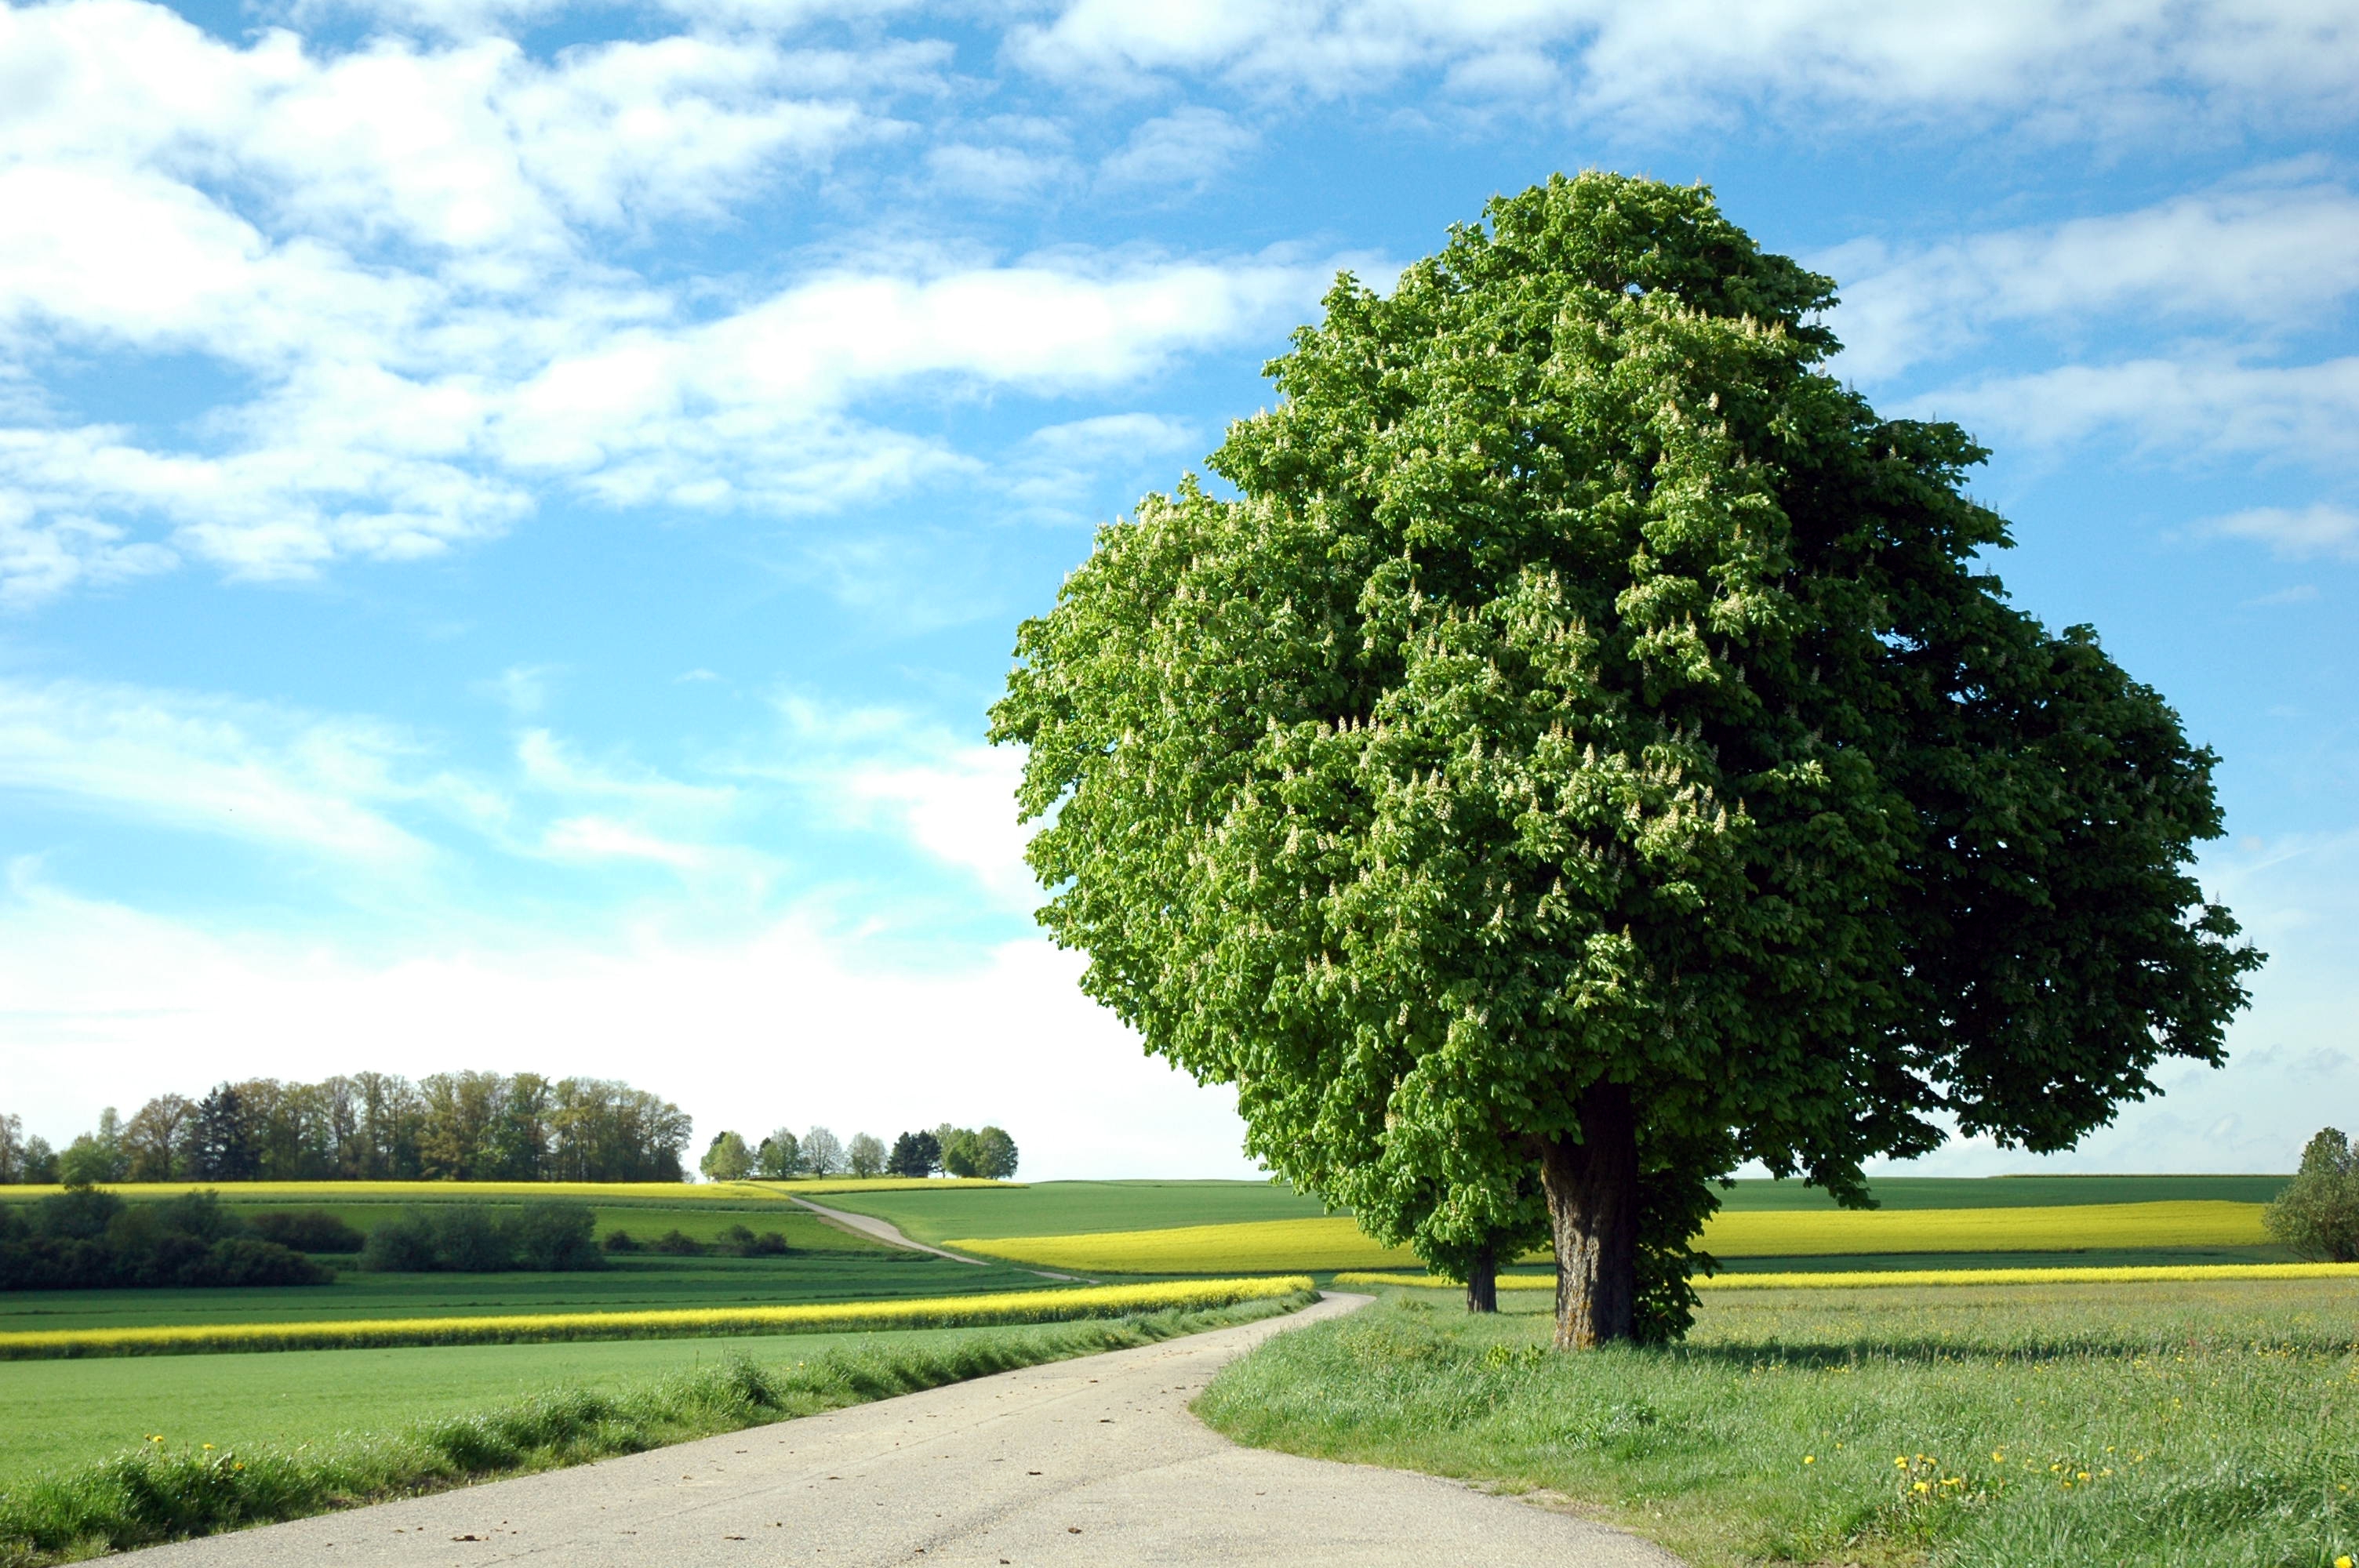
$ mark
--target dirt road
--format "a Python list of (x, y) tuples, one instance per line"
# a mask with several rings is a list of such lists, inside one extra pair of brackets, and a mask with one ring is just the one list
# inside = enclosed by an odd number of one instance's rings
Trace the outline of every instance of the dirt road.
[(1535, 1563), (1555, 1568), (1677, 1568), (1676, 1560), (1629, 1535), (1429, 1477), (1238, 1448), (1200, 1424), (1184, 1407), (1219, 1367), (1271, 1334), (1360, 1306), (1366, 1298), (1335, 1297), (1294, 1315), (1158, 1345), (1045, 1366), (637, 1455), (148, 1551), (139, 1568), (305, 1568), (345, 1564), (411, 1568), (527, 1562), (572, 1568), (732, 1568), (757, 1564), (1147, 1565), (1282, 1565), (1286, 1568), (1397, 1568)]

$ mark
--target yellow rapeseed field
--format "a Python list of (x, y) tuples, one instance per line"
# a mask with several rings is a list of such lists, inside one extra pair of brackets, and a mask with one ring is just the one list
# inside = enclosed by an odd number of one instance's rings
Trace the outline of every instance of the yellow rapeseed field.
[[(1944, 1210), (1752, 1211), (1717, 1215), (1704, 1228), (1704, 1249), (1723, 1258), (1894, 1253), (2047, 1251), (2262, 1245), (2261, 1205), (2206, 1199), (2146, 1203)], [(1348, 1217), (1332, 1217), (1147, 1230), (957, 1240), (947, 1244), (954, 1249), (1054, 1268), (1123, 1273), (1227, 1272), (1257, 1270), (1365, 1270), (1415, 1264), (1408, 1249), (1384, 1249), (1366, 1238)]]
[(1703, 1249), (1723, 1257), (1939, 1252), (2063, 1251), (2096, 1248), (2114, 1249), (2262, 1245), (2269, 1240), (2261, 1222), (2262, 1205), (2215, 1200), (2180, 1200), (2123, 1204), (1958, 1209), (1892, 1209), (1841, 1211), (1748, 1211), (1716, 1215), (1704, 1227)]
[[(1751, 1272), (1695, 1279), (1699, 1290), (1831, 1289), (1861, 1287), (2163, 1282), (2199, 1282), (2249, 1280), (2359, 1279), (2359, 1263), (2255, 1264), (2124, 1266), (1947, 1270)], [(1385, 1286), (1458, 1290), (1460, 1283), (1429, 1274), (1391, 1271), (1349, 1271), (1335, 1273), (1332, 1283), (1340, 1288)], [(1553, 1291), (1553, 1281), (1547, 1278), (1500, 1277), (1500, 1291)]]
[(1056, 1322), (1154, 1311), (1210, 1308), (1312, 1290), (1307, 1275), (1111, 1286), (908, 1300), (766, 1306), (308, 1322), (176, 1325), (0, 1333), (0, 1360), (228, 1352), (886, 1330)]

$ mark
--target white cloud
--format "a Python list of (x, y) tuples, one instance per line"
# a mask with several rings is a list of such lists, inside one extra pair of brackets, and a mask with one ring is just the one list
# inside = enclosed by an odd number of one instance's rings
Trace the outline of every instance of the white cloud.
[(2359, 357), (2283, 368), (2248, 365), (2228, 361), (2141, 359), (2111, 365), (2071, 365), (2025, 375), (1995, 377), (1910, 400), (1912, 411), (1923, 416), (1957, 420), (1980, 437), (2049, 449), (2106, 435), (2123, 438), (2143, 456), (2169, 461), (2245, 455), (2333, 470), (2359, 461)]
[(2161, 11), (2135, 0), (2076, 5), (2034, 0), (1932, 11), (1853, 0), (1800, 0), (1741, 7), (1698, 0), (1644, 5), (1611, 0), (1184, 0), (1146, 6), (1124, 0), (1072, 0), (1049, 22), (1014, 28), (1009, 50), (1022, 63), (1050, 75), (1136, 86), (1163, 73), (1214, 76), (1247, 91), (1330, 97), (1370, 91), (1418, 73), (1443, 73), (1453, 89), (1484, 102), (1553, 101), (1565, 113), (1628, 132), (1725, 118), (1749, 102), (1875, 117), (2013, 120), (2036, 131), (2122, 130), (2208, 116), (2273, 119), (2346, 114), (2359, 91), (2359, 27), (2346, 10), (2310, 0), (2210, 0)]
[(443, 791), (440, 781), (411, 778), (421, 752), (416, 742), (388, 726), (368, 720), (291, 715), (259, 703), (92, 683), (60, 681), (45, 685), (0, 680), (0, 788), (49, 806), (151, 827), (223, 837), (407, 874), (429, 857), (429, 846), (387, 814), (386, 806)]
[[(1154, 373), (1185, 353), (1272, 330), (1309, 304), (1326, 273), (1287, 257), (1179, 258), (1064, 253), (1003, 265), (903, 254), (832, 265), (767, 287), (655, 287), (592, 260), (614, 231), (722, 212), (760, 185), (810, 171), (863, 137), (900, 134), (865, 101), (934, 84), (946, 59), (937, 45), (878, 43), (865, 52), (788, 49), (763, 37), (681, 37), (581, 48), (540, 62), (497, 37), (427, 47), (383, 38), (342, 54), (318, 53), (283, 31), (238, 48), (136, 0), (80, 0), (0, 12), (0, 207), (20, 216), (0, 237), (0, 375), (13, 390), (0, 430), (0, 600), (17, 607), (68, 589), (203, 560), (242, 579), (303, 579), (348, 558), (408, 561), (499, 535), (528, 516), (552, 483), (610, 505), (799, 514), (980, 469), (940, 438), (889, 427), (863, 404), (1003, 388), (1046, 395), (1093, 390)], [(233, 372), (241, 388), (174, 429), (136, 428), (40, 402), (41, 370), (59, 358), (197, 353)], [(1005, 116), (984, 125), (1007, 149), (937, 149), (945, 168), (988, 153), (999, 182), (1027, 188), (1062, 167), (1052, 127)]]
[[(2217, 519), (2203, 526), (2206, 532), (2265, 542), (2279, 556), (2297, 557), (2329, 556), (2359, 561), (2359, 511), (2321, 502), (2299, 511), (2281, 508), (2255, 508)], [(2271, 598), (2282, 603), (2295, 597), (2316, 597), (2313, 585), (2306, 594), (2295, 589)]]
[(1010, 748), (961, 747), (929, 762), (899, 763), (874, 762), (853, 769), (840, 784), (840, 797), (856, 816), (878, 811), (897, 820), (905, 836), (935, 859), (969, 871), (1006, 908), (1027, 912), (1043, 901), (1040, 891), (1022, 856), (1034, 827), (1017, 823), (1015, 795), (1024, 761)]
[[(483, 1068), (618, 1076), (674, 1098), (696, 1119), (701, 1133), (813, 1121), (884, 1135), (947, 1119), (1003, 1124), (1016, 1136), (1027, 1177), (1250, 1176), (1229, 1093), (1200, 1088), (1140, 1053), (1136, 1039), (1077, 989), (1078, 959), (1033, 938), (977, 950), (962, 962), (904, 966), (829, 923), (796, 914), (722, 938), (690, 939), (655, 926), (568, 941), (538, 933), (349, 948), (259, 932), (208, 929), (62, 892), (20, 867), (0, 907), (0, 986), (9, 1022), (0, 1057), (11, 1110), (59, 1143), (92, 1122), (103, 1102), (128, 1111), (147, 1096), (255, 1074), (311, 1080), (334, 1071)], [(79, 1065), (105, 1061), (103, 1077)]]
[(1123, 146), (1101, 164), (1101, 176), (1113, 183), (1125, 185), (1177, 184), (1203, 186), (1258, 144), (1258, 135), (1222, 111), (1191, 104), (1139, 124)]
[(2338, 184), (2271, 178), (2266, 175), (2140, 210), (1982, 235), (1899, 254), (1873, 241), (1813, 258), (1813, 265), (1838, 277), (1843, 300), (1832, 323), (1847, 347), (1835, 364), (1838, 372), (1868, 382), (1889, 376), (1918, 362), (1976, 346), (2004, 324), (2033, 323), (2048, 336), (2082, 334), (2100, 318), (2136, 311), (2143, 320), (2258, 328), (2272, 332), (2306, 331), (2359, 288), (2359, 195)]

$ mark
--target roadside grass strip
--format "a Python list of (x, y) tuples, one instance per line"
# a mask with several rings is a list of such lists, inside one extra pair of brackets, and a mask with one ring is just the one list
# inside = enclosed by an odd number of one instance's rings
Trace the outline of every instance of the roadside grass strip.
[(1711, 1292), (1684, 1343), (1557, 1353), (1547, 1304), (1521, 1292), (1495, 1314), (1470, 1314), (1422, 1292), (1394, 1293), (1373, 1307), (1275, 1336), (1219, 1372), (1191, 1407), (1209, 1425), (1238, 1441), (1320, 1458), (1420, 1470), (1504, 1492), (1529, 1492), (1651, 1538), (1696, 1568), (1844, 1563), (1871, 1568), (2338, 1568), (2359, 1553), (2359, 1453), (2351, 1415), (2359, 1380), (2359, 1291), (2336, 1279), (2011, 1285), (2000, 1289)]
[(1255, 1320), (1309, 1303), (1310, 1291), (1081, 1322), (984, 1328), (949, 1343), (905, 1344), (889, 1336), (789, 1362), (761, 1363), (738, 1354), (724, 1362), (620, 1390), (557, 1387), (473, 1414), (418, 1422), (386, 1432), (359, 1432), (301, 1445), (220, 1446), (157, 1437), (125, 1453), (0, 1488), (0, 1568), (38, 1568), (115, 1551), (283, 1520), (469, 1484), (504, 1474), (544, 1470), (815, 1413), (1047, 1362), (1140, 1346)]
[[(2309, 1263), (2031, 1268), (1746, 1273), (1694, 1278), (1690, 1282), (1700, 1291), (1793, 1290), (1927, 1286), (2178, 1283), (2222, 1281), (2359, 1279), (2359, 1263)], [(1423, 1273), (1343, 1271), (1332, 1276), (1337, 1288), (1382, 1287), (1459, 1290), (1462, 1282)], [(1499, 1291), (1553, 1292), (1553, 1278), (1501, 1276), (1496, 1280)]]
[[(1703, 1249), (1728, 1258), (1897, 1253), (2075, 1251), (2088, 1249), (2263, 1245), (2267, 1241), (2259, 1205), (2214, 1200), (1961, 1209), (1723, 1212), (1705, 1225)], [(951, 1249), (1047, 1267), (1115, 1273), (1233, 1273), (1257, 1270), (1368, 1271), (1417, 1263), (1408, 1249), (1386, 1249), (1366, 1237), (1347, 1216), (1158, 1229), (951, 1240)]]
[(566, 1340), (791, 1334), (1049, 1323), (1145, 1312), (1202, 1310), (1310, 1292), (1311, 1279), (1299, 1275), (1048, 1290), (920, 1299), (788, 1305), (275, 1323), (218, 1324), (0, 1333), (0, 1360), (448, 1345), (537, 1343)]

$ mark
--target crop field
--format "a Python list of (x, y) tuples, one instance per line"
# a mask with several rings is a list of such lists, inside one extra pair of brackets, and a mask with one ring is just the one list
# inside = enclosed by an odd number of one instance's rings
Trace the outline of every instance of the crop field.
[(606, 1271), (554, 1274), (342, 1273), (326, 1287), (0, 1292), (0, 1333), (49, 1329), (114, 1328), (160, 1325), (451, 1316), (503, 1313), (625, 1311), (888, 1299), (1042, 1288), (1039, 1274), (1011, 1265), (977, 1267), (903, 1250), (846, 1257), (731, 1258), (620, 1257)]
[(0, 1449), (0, 1487), (37, 1472), (104, 1457), (162, 1435), (170, 1445), (234, 1447), (312, 1444), (356, 1430), (391, 1430), (416, 1420), (468, 1414), (555, 1386), (607, 1390), (722, 1362), (735, 1354), (790, 1363), (842, 1347), (883, 1341), (913, 1346), (943, 1345), (1006, 1329), (955, 1328), (798, 1336), (790, 1344), (770, 1336), (324, 1350), (297, 1356), (266, 1352), (157, 1358), (32, 1361), (0, 1365), (0, 1400), (12, 1411), (11, 1440)]
[(194, 1324), (42, 1330), (0, 1334), (0, 1361), (113, 1357), (171, 1356), (256, 1350), (303, 1351), (373, 1346), (517, 1343), (843, 1331), (1052, 1322), (1138, 1312), (1222, 1307), (1244, 1300), (1311, 1290), (1308, 1276), (1007, 1291), (969, 1295), (809, 1303), (548, 1314), (499, 1313), (458, 1316)]
[(993, 1184), (977, 1183), (960, 1189), (940, 1183), (824, 1197), (827, 1206), (886, 1219), (915, 1238), (941, 1246), (951, 1238), (996, 1238), (1069, 1235), (1315, 1217), (1328, 1214), (1325, 1206), (1280, 1184), (1264, 1182), (1142, 1180)]
[[(1751, 1210), (1716, 1216), (1703, 1232), (1706, 1250), (1726, 1258), (1784, 1258), (1813, 1255), (2078, 1253), (2089, 1250), (2166, 1252), (2170, 1249), (2259, 1249), (2267, 1247), (2257, 1204), (2197, 1200), (1980, 1209), (1923, 1208), (1906, 1210)], [(1407, 1249), (1381, 1249), (1343, 1217), (1079, 1234), (955, 1238), (946, 1244), (960, 1250), (1058, 1269), (1121, 1273), (1181, 1273), (1290, 1269), (1368, 1270), (1414, 1263)]]
[[(479, 1481), (501, 1474), (583, 1461), (755, 1426), (1069, 1357), (1140, 1346), (1296, 1309), (1312, 1299), (1307, 1291), (1267, 1291), (1229, 1306), (1176, 1307), (1075, 1322), (750, 1342), (537, 1346), (177, 1358), (157, 1363), (51, 1363), (0, 1367), (12, 1413), (43, 1425), (41, 1444), (0, 1460), (0, 1563), (48, 1563)], [(92, 1423), (88, 1378), (48, 1383), (40, 1373), (104, 1374), (136, 1368), (151, 1375), (112, 1387), (116, 1420)]]
[(1985, 1568), (2082, 1568), (2093, 1563), (2252, 1568), (2327, 1564), (2359, 1551), (2359, 1281), (2332, 1280), (1712, 1292), (1683, 1346), (1549, 1353), (1546, 1296), (1518, 1290), (1495, 1317), (1470, 1317), (1430, 1292), (1402, 1292), (1358, 1314), (1277, 1337), (1222, 1373), (1197, 1400), (1198, 1413), (1238, 1441), (1318, 1456), (1419, 1469), (1512, 1491), (1534, 1490), (1656, 1539), (1700, 1568), (1771, 1561)]

